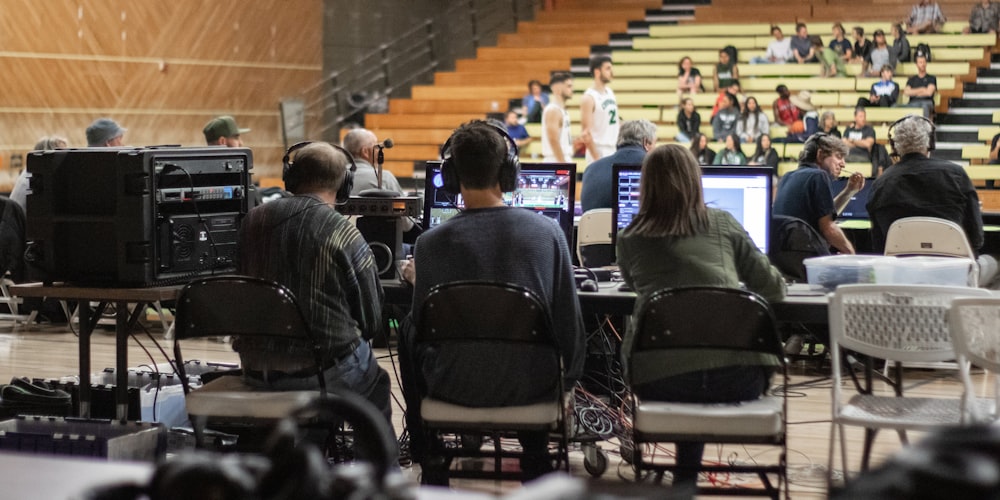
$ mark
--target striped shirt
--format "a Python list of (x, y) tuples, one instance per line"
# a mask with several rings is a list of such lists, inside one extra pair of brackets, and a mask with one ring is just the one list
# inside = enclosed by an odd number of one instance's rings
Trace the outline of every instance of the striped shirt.
[[(381, 313), (384, 294), (378, 278), (373, 255), (361, 234), (350, 221), (317, 197), (304, 195), (275, 200), (255, 208), (248, 213), (240, 228), (238, 269), (241, 274), (272, 280), (285, 285), (294, 293), (313, 332), (319, 336), (325, 362), (331, 363), (357, 343), (359, 338), (369, 339), (381, 329)], [(238, 339), (233, 348), (239, 352), (245, 368), (249, 364), (251, 369), (283, 369), (281, 364), (305, 356), (312, 360), (312, 352), (305, 345), (280, 339)], [(281, 353), (289, 354), (288, 359), (279, 360)]]

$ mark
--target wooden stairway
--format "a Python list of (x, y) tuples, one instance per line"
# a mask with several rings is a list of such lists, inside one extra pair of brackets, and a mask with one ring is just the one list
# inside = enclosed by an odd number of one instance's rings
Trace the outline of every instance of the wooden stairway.
[[(367, 114), (365, 125), (381, 139), (392, 138), (396, 146), (387, 152), (384, 167), (398, 177), (409, 178), (414, 174), (414, 163), (437, 158), (439, 148), (455, 128), (468, 120), (484, 118), (487, 113), (507, 111), (509, 100), (522, 97), (527, 91), (527, 82), (534, 78), (547, 84), (552, 71), (569, 71), (571, 58), (589, 58), (591, 45), (607, 45), (611, 34), (627, 32), (629, 20), (643, 20), (647, 9), (662, 8), (662, 0), (560, 0), (554, 10), (538, 12), (534, 21), (518, 23), (517, 33), (499, 35), (498, 46), (479, 48), (475, 59), (457, 60), (455, 72), (436, 72), (434, 85), (414, 86), (409, 99), (390, 99), (388, 114)], [(585, 87), (590, 85), (589, 79), (576, 84)]]

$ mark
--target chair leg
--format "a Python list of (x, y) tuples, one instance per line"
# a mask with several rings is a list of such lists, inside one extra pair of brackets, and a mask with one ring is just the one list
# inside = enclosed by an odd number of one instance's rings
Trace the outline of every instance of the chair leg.
[(878, 430), (874, 429), (866, 428), (865, 433), (864, 446), (862, 458), (861, 469), (862, 472), (867, 471), (869, 467), (871, 449)]

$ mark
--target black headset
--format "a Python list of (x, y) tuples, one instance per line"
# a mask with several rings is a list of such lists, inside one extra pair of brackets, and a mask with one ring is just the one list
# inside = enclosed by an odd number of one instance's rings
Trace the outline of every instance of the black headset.
[[(346, 203), (349, 199), (354, 183), (354, 176), (357, 168), (355, 160), (352, 154), (342, 147), (335, 144), (329, 144), (334, 148), (344, 154), (350, 163), (350, 167), (346, 173), (343, 182), (336, 192), (336, 203), (341, 204)], [(313, 141), (304, 141), (295, 144), (288, 148), (282, 159), (283, 168), (282, 181), (287, 185), (290, 179), (294, 179), (294, 183), (299, 182), (294, 168), (294, 163), (291, 159), (292, 154), (308, 145), (313, 143)]]
[(925, 117), (918, 115), (906, 115), (891, 124), (888, 129), (888, 141), (892, 150), (892, 156), (896, 157), (900, 156), (896, 149), (892, 133), (896, 126), (905, 121), (912, 119), (918, 119), (926, 122), (931, 125), (930, 139), (928, 145), (928, 151), (933, 151), (936, 147), (936, 126), (932, 121)]
[[(502, 136), (508, 145), (506, 156), (500, 166), (498, 176), (501, 192), (512, 192), (516, 190), (518, 177), (520, 172), (519, 151), (516, 143), (512, 137), (504, 130), (487, 122), (479, 122), (484, 126), (494, 130)], [(455, 195), (460, 194), (460, 179), (452, 157), (451, 145), (454, 133), (442, 146), (440, 155), (443, 161), (441, 166), (442, 188), (445, 192)]]

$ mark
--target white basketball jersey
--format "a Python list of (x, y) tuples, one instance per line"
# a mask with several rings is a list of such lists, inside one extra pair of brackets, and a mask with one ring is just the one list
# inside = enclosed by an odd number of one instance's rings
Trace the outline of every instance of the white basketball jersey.
[(554, 162), (559, 161), (556, 157), (549, 142), (546, 120), (547, 113), (550, 108), (555, 108), (560, 110), (562, 114), (562, 126), (559, 136), (558, 141), (561, 147), (565, 161), (571, 161), (573, 156), (570, 126), (570, 119), (568, 111), (554, 103), (549, 103), (543, 112), (541, 137), (543, 161), (550, 162)]
[[(605, 88), (605, 93), (601, 94), (595, 88), (588, 88), (585, 93), (594, 99), (595, 107), (593, 114), (593, 123), (591, 129), (591, 136), (602, 157), (609, 156), (615, 152), (620, 126), (620, 119), (614, 93), (610, 88)], [(586, 156), (587, 161), (591, 162), (595, 160), (588, 149)]]

